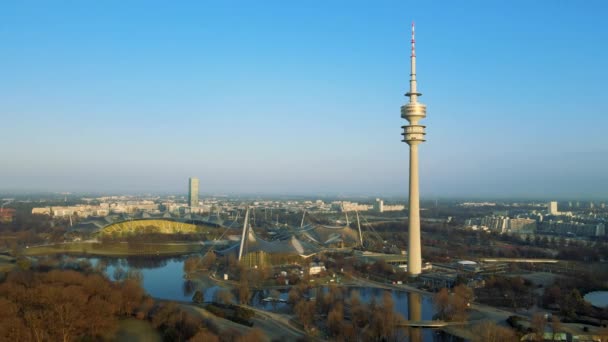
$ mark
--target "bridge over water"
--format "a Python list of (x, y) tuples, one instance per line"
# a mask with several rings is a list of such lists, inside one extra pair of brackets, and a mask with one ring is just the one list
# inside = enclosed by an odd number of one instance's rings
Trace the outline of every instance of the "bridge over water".
[(560, 261), (555, 259), (533, 258), (483, 258), (482, 261), (488, 263), (498, 262), (515, 263), (545, 263), (554, 264), (559, 262)]
[(407, 321), (403, 323), (398, 324), (398, 326), (402, 327), (406, 327), (429, 328), (440, 328), (448, 326), (457, 326), (466, 325), (470, 323), (466, 321), (462, 322), (448, 322), (441, 320), (418, 320), (416, 321)]

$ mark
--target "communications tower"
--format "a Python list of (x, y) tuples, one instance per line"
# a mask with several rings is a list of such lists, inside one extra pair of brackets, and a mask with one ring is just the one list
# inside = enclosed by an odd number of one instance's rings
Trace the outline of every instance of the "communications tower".
[(409, 224), (408, 231), (409, 235), (408, 248), (408, 273), (413, 276), (420, 275), (422, 266), (421, 251), (420, 222), (419, 195), (418, 145), (425, 141), (425, 126), (419, 125), (419, 121), (426, 117), (426, 106), (418, 101), (418, 97), (423, 95), (417, 91), (416, 70), (415, 33), (415, 26), (412, 22), (411, 53), (410, 91), (404, 95), (409, 97), (409, 103), (401, 107), (401, 117), (407, 120), (410, 123), (401, 127), (404, 129), (402, 141), (407, 143), (410, 149), (409, 172)]

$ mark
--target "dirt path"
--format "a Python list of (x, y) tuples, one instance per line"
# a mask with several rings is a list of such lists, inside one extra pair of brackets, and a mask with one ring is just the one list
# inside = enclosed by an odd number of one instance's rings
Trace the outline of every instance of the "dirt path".
[(194, 304), (190, 304), (180, 303), (179, 305), (186, 311), (205, 319), (209, 319), (215, 323), (221, 330), (234, 330), (245, 333), (254, 328), (259, 328), (265, 333), (269, 340), (294, 341), (298, 338), (305, 335), (305, 333), (292, 326), (289, 322), (289, 318), (283, 315), (271, 313), (248, 306), (242, 306), (255, 311), (256, 316), (251, 319), (253, 323), (253, 327), (248, 327), (214, 315), (206, 310)]

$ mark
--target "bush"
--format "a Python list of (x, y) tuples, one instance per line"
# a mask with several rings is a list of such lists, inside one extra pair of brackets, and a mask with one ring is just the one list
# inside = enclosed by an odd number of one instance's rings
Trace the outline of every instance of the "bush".
[(245, 308), (240, 307), (236, 307), (235, 312), (235, 316), (243, 319), (248, 320), (254, 317), (255, 316), (255, 312), (252, 310)]
[(513, 315), (512, 315), (508, 317), (506, 321), (511, 327), (516, 329), (519, 331), (523, 331), (524, 329), (522, 324), (521, 323), (522, 320), (524, 320), (524, 318), (519, 316)]
[(205, 309), (210, 312), (216, 316), (223, 318), (225, 318), (225, 314), (223, 310), (215, 305), (214, 304), (210, 304), (205, 306)]
[(216, 316), (230, 320), (237, 323), (251, 327), (253, 324), (253, 322), (249, 320), (255, 315), (254, 311), (234, 305), (219, 304), (216, 303), (212, 304), (205, 305), (205, 309), (210, 312)]
[(228, 317), (228, 319), (236, 323), (244, 325), (250, 327), (252, 327), (254, 323), (251, 321), (235, 316), (230, 316), (232, 317)]
[(195, 303), (200, 304), (204, 302), (204, 296), (202, 292), (198, 290), (193, 294), (192, 301)]

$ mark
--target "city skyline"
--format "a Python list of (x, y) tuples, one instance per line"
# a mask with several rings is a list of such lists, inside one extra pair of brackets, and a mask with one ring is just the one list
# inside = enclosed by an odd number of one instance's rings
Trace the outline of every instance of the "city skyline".
[[(0, 191), (145, 192), (183, 192), (183, 182), (191, 173), (201, 176), (206, 193), (349, 194), (403, 195), (407, 189), (407, 151), (399, 139), (400, 118), (395, 112), (407, 90), (409, 22), (415, 20), (421, 29), (419, 80), (434, 114), (426, 120), (432, 140), (425, 144), (420, 163), (422, 198), (447, 197), (604, 198), (608, 188), (607, 140), (604, 131), (608, 124), (602, 86), (608, 73), (603, 63), (608, 54), (604, 44), (608, 31), (601, 14), (607, 5), (602, 2), (570, 3), (546, 1), (526, 4), (526, 11), (517, 10), (524, 2), (505, 4), (470, 3), (415, 6), (388, 2), (371, 9), (361, 4), (268, 5), (263, 8), (245, 4), (237, 8), (189, 3), (169, 8), (151, 6), (142, 14), (136, 4), (44, 4), (33, 8), (14, 2), (0, 5), (4, 82), (0, 82), (0, 113), (3, 123)], [(572, 132), (584, 132), (585, 139), (566, 139)]]

